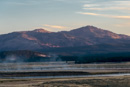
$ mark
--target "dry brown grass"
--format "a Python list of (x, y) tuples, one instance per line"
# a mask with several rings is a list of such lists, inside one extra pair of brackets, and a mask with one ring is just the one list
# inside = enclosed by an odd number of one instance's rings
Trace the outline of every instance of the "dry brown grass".
[(55, 78), (48, 79), (50, 78), (46, 79), (0, 79), (0, 87), (130, 87), (130, 76), (116, 76), (114, 77), (93, 77), (77, 78), (56, 78), (54, 79)]
[(55, 81), (51, 81), (45, 82), (40, 85), (36, 86), (37, 87), (130, 87), (130, 77), (128, 76), (123, 76), (125, 77), (121, 76), (123, 77), (119, 76), (121, 77), (98, 77), (84, 78), (76, 78), (65, 80), (67, 79), (63, 80)]
[[(0, 87), (130, 87), (130, 76), (116, 76), (114, 77), (94, 77), (70, 78), (47, 78), (27, 79), (0, 79)], [(94, 69), (90, 69), (80, 70), (83, 71), (88, 72), (92, 74), (101, 74), (117, 73), (121, 72), (125, 73), (129, 73), (130, 71), (130, 63), (107, 63), (103, 64), (76, 64), (64, 65), (68, 68), (94, 68)], [(24, 68), (24, 67), (28, 68), (39, 67), (44, 67), (49, 65), (47, 65), (43, 63), (28, 63), (26, 64), (20, 65), (20, 68)], [(12, 68), (17, 68), (16, 65), (17, 64), (11, 64), (7, 65), (10, 66)], [(0, 68), (3, 69), (7, 67), (2, 64), (0, 64)], [(57, 65), (55, 66), (60, 67), (62, 67), (63, 66)], [(107, 68), (115, 68), (113, 69), (105, 69)], [(74, 71), (70, 69), (71, 70), (64, 70), (67, 71)], [(2, 70), (1, 73), (4, 73)], [(51, 65), (51, 67), (55, 67), (53, 66)], [(80, 71), (78, 70), (76, 69), (76, 71)], [(98, 69), (95, 69), (96, 67)], [(38, 71), (41, 72), (41, 71), (42, 70)], [(48, 66), (50, 67), (50, 65)], [(119, 69), (116, 69), (117, 68)]]

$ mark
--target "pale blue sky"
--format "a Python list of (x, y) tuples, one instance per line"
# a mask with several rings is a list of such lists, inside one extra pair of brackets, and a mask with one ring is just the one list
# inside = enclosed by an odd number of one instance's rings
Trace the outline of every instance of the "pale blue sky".
[(117, 33), (126, 34), (130, 35), (130, 0), (0, 0), (0, 34), (2, 34), (15, 31), (32, 30), (38, 28), (43, 28), (52, 31), (54, 31), (69, 30), (77, 28), (88, 25), (92, 25), (97, 27), (112, 31)]

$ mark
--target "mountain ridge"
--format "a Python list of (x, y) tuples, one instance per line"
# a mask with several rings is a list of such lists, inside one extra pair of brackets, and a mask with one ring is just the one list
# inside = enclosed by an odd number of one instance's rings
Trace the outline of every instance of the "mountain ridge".
[(103, 44), (112, 43), (110, 44), (115, 44), (130, 43), (130, 36), (113, 33), (113, 32), (92, 26), (87, 26), (83, 27), (68, 31), (55, 32), (51, 32), (44, 29), (37, 29), (30, 31), (14, 32), (6, 34), (0, 35), (0, 42), (1, 48), (0, 46), (0, 51), (11, 50), (35, 50), (44, 49), (44, 50), (52, 48), (72, 47), (87, 46), (92, 45)]

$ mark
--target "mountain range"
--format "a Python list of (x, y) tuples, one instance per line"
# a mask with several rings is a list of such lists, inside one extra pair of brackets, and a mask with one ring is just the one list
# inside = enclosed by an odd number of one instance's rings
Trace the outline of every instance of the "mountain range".
[(82, 54), (82, 53), (86, 53), (95, 52), (95, 53), (108, 51), (110, 52), (114, 51), (115, 52), (121, 51), (126, 52), (130, 51), (130, 45), (129, 47), (130, 41), (130, 36), (125, 35), (121, 34), (117, 34), (110, 31), (101, 29), (93, 26), (87, 26), (79, 28), (68, 31), (52, 32), (41, 28), (42, 29), (36, 29), (32, 31), (26, 31), (14, 32), (0, 35), (0, 51), (5, 51), (24, 50), (29, 50), (46, 52), (63, 53), (73, 53), (77, 54), (78, 52)]

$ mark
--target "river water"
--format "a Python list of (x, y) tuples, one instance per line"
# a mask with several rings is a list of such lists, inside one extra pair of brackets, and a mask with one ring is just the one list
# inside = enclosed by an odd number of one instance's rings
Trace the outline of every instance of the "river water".
[[(118, 74), (100, 74), (100, 75), (73, 75), (73, 76), (27, 76), (27, 77), (2, 77), (3, 78), (5, 79), (6, 78), (6, 79), (39, 79), (39, 78), (76, 78), (76, 77), (111, 77), (111, 76), (130, 76), (130, 73), (118, 73)], [(1, 77), (0, 78), (1, 78)]]

